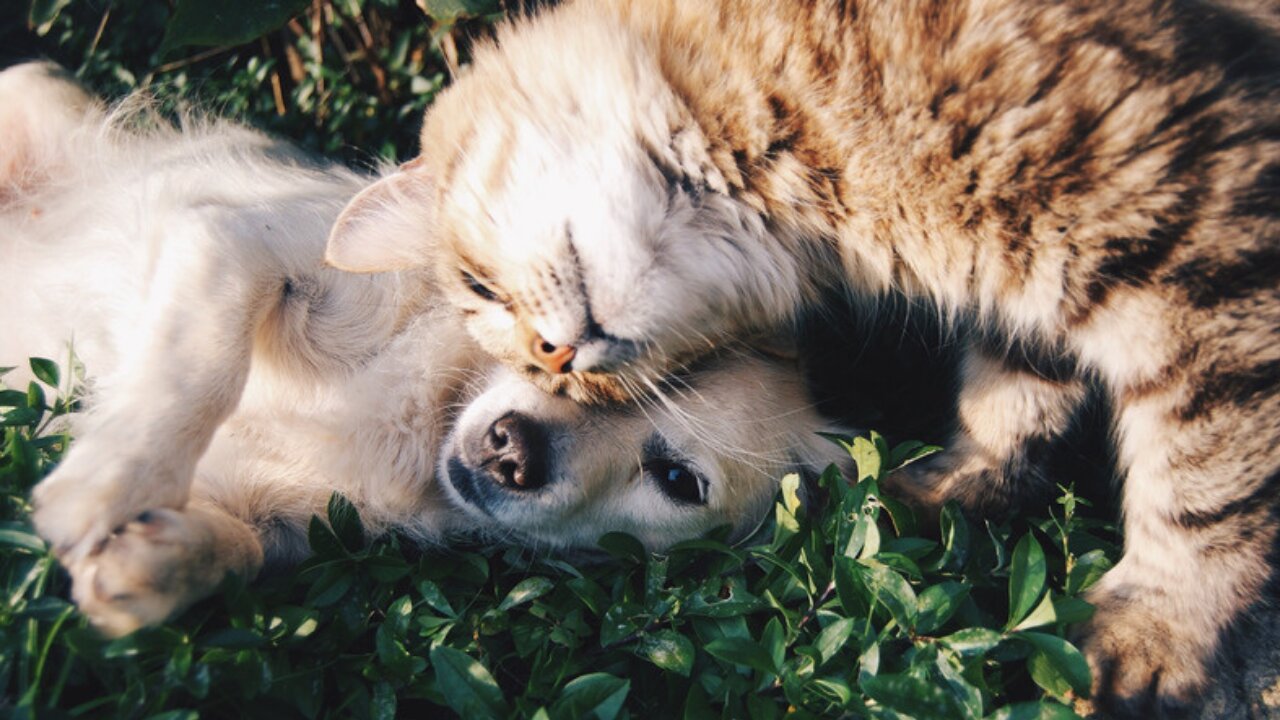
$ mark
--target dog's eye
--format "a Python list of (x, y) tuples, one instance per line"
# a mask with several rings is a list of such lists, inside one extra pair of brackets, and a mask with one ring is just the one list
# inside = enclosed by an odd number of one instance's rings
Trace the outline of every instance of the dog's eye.
[(643, 464), (644, 473), (669, 499), (681, 503), (703, 505), (707, 503), (707, 488), (704, 480), (684, 465), (668, 460), (652, 460)]
[(464, 283), (472, 292), (481, 298), (489, 302), (499, 302), (500, 300), (496, 293), (478, 280), (469, 272), (462, 270), (461, 276)]

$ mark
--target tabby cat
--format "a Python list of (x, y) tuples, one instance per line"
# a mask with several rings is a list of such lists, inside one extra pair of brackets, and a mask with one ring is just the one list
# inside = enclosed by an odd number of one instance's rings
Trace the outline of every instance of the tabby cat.
[(681, 0), (583, 0), (508, 25), (426, 116), (421, 158), (353, 201), (331, 238), (327, 257), (340, 268), (369, 271), (433, 264), (479, 343), (550, 390), (591, 403), (654, 391), (655, 381), (729, 339), (783, 333), (824, 288), (846, 287), (870, 303), (893, 294), (934, 309), (966, 344), (957, 435), (939, 461), (896, 481), (897, 490), (928, 506), (953, 497), (975, 512), (996, 511), (1018, 501), (1037, 452), (1068, 424), (1090, 381), (1108, 390), (1124, 483), (1126, 555), (1089, 594), (1098, 612), (1080, 635), (1102, 706), (1117, 714), (1173, 711), (1196, 697), (1227, 626), (1260, 597), (1271, 568), (1280, 477), (1280, 223), (1280, 52), (1271, 25), (1204, 0), (824, 0), (816, 2)]

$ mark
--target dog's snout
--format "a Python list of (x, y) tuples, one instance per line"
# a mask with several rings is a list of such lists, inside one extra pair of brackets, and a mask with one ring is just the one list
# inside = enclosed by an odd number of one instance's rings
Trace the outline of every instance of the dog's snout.
[(502, 416), (490, 426), (482, 441), (481, 457), (478, 464), (493, 481), (511, 490), (532, 490), (542, 487), (546, 482), (547, 451), (545, 430), (538, 422), (525, 415), (513, 412)]

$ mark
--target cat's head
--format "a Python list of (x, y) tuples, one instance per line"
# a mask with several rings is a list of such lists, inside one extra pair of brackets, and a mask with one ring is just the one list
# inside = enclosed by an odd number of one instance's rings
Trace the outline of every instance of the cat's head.
[(465, 315), (468, 329), (485, 350), (548, 390), (582, 401), (609, 401), (648, 394), (650, 384), (729, 339), (785, 327), (801, 293), (794, 261), (777, 243), (761, 241), (769, 232), (763, 217), (726, 193), (704, 139), (637, 38), (599, 26), (592, 32), (563, 18), (563, 12), (504, 32), (500, 46), (481, 48), (474, 63), (428, 112), (422, 136), (422, 156), (376, 183), (353, 202), (336, 225), (328, 251), (328, 262), (343, 269), (374, 271), (430, 265), (449, 301)]

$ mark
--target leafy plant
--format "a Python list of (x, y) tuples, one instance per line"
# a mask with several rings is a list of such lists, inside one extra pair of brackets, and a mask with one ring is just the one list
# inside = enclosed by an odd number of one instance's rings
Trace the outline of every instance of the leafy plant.
[(416, 152), (417, 132), (423, 111), (445, 83), (450, 71), (463, 61), (455, 38), (484, 34), (502, 11), (498, 0), (292, 0), (175, 0), (172, 5), (138, 0), (30, 0), (25, 24), (0, 25), (0, 48), (12, 48), (12, 60), (43, 54), (63, 64), (89, 86), (113, 99), (138, 89), (152, 92), (166, 107), (192, 106), (239, 119), (292, 138), (310, 149), (360, 164), (407, 158)]
[(631, 536), (612, 534), (600, 539), (603, 561), (585, 562), (484, 547), (422, 552), (394, 536), (367, 543), (355, 508), (336, 495), (324, 520), (313, 519), (309, 533), (314, 556), (293, 573), (277, 574), (251, 586), (230, 579), (218, 597), (200, 604), (173, 623), (110, 642), (97, 638), (66, 600), (66, 580), (25, 520), (29, 488), (66, 449), (66, 437), (38, 433), (75, 405), (51, 362), (32, 364), (38, 378), (26, 391), (0, 390), (5, 432), (0, 481), (6, 523), (0, 529), (0, 581), (6, 602), (0, 616), (0, 695), (12, 699), (14, 714), (124, 717), (273, 716), (384, 718), (454, 712), (465, 717), (683, 717), (1067, 718), (1089, 684), (1087, 666), (1063, 634), (1066, 625), (1087, 617), (1092, 609), (1078, 597), (1116, 555), (1109, 526), (1079, 515), (1083, 500), (1064, 489), (1058, 510), (1032, 521), (974, 524), (950, 505), (942, 510), (937, 535), (921, 535), (913, 513), (878, 490), (885, 473), (926, 453), (917, 443), (891, 448), (876, 434), (841, 441), (857, 462), (858, 478), (844, 478), (833, 466), (817, 481), (818, 504), (804, 506), (797, 476), (783, 478), (772, 524), (749, 543), (733, 546), (714, 536), (679, 544), (663, 554), (648, 554)]

